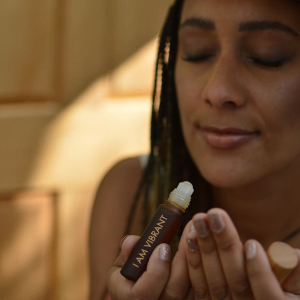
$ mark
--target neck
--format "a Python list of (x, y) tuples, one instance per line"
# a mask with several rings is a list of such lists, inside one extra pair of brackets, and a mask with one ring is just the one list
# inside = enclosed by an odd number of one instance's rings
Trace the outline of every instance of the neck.
[[(229, 214), (239, 233), (242, 243), (251, 238), (258, 240), (266, 249), (272, 241), (284, 241), (289, 235), (300, 227), (300, 220), (299, 216), (300, 212), (300, 186), (297, 180), (287, 180), (284, 182), (280, 181), (276, 182), (273, 177), (271, 180), (257, 183), (244, 187), (228, 189), (213, 187), (213, 205), (224, 209)], [(285, 241), (296, 247), (300, 247), (300, 232), (293, 237)], [(295, 179), (300, 178), (296, 175)]]

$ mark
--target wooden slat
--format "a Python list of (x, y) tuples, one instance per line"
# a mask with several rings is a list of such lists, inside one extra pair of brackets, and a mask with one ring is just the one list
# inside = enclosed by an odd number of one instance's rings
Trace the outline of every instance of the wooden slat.
[(61, 36), (63, 28), (56, 30), (61, 24), (61, 17), (62, 1), (56, 0), (2, 0), (0, 3), (0, 35), (1, 39), (0, 56), (0, 64), (1, 68), (0, 77), (0, 103), (10, 101), (10, 102), (21, 101), (31, 101), (36, 98), (49, 99), (56, 102), (60, 95), (62, 82), (61, 70), (62, 66), (61, 59), (62, 51)]
[(1, 300), (41, 300), (39, 299), (52, 300), (57, 299), (57, 259), (56, 255), (57, 249), (56, 235), (57, 229), (57, 217), (56, 206), (57, 196), (54, 192), (42, 191), (16, 191), (0, 195), (0, 290)]

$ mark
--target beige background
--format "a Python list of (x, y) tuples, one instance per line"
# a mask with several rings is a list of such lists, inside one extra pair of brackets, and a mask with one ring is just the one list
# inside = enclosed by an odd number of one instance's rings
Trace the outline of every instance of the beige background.
[[(57, 299), (83, 299), (87, 297), (88, 283), (87, 260), (87, 235), (90, 211), (96, 187), (104, 173), (114, 162), (122, 157), (148, 151), (149, 143), (149, 113), (156, 45), (155, 41), (168, 7), (170, 0), (90, 0), (82, 1), (50, 0), (2, 0), (0, 4), (0, 34), (1, 38), (0, 57), (0, 159), (0, 193), (8, 192), (13, 194), (21, 188), (57, 192), (57, 197), (55, 258), (55, 280), (57, 287)], [(16, 245), (15, 239), (6, 240), (5, 248), (18, 247), (17, 255), (25, 255), (26, 240), (23, 236)], [(34, 239), (40, 239), (36, 231), (38, 225), (32, 226), (27, 222), (33, 233), (23, 230)], [(13, 235), (10, 225), (3, 225), (0, 229), (3, 236)], [(39, 287), (31, 287), (30, 295), (23, 294), (22, 300), (34, 299), (34, 292)], [(12, 261), (10, 265), (17, 272), (21, 267)], [(17, 284), (12, 276), (10, 283), (16, 290)], [(7, 275), (0, 265), (0, 276)], [(14, 240), (14, 244), (9, 244), (9, 240)]]

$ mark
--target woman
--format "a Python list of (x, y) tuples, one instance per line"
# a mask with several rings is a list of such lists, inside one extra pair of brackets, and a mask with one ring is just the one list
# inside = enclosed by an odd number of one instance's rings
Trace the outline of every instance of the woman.
[[(300, 4), (295, 0), (254, 0), (241, 2), (237, 0), (177, 0), (171, 9), (162, 34), (158, 58), (156, 88), (154, 92), (151, 154), (145, 172), (135, 157), (120, 163), (109, 172), (99, 188), (93, 212), (91, 228), (91, 299), (105, 298), (109, 295), (104, 290), (104, 279), (109, 269), (107, 284), (111, 299), (256, 299), (300, 299), (300, 264), (280, 286), (271, 270), (265, 251), (273, 241), (285, 241), (295, 248), (300, 248), (300, 186), (298, 182), (300, 173), (300, 49), (300, 23), (299, 18)], [(190, 180), (195, 189), (191, 204), (186, 214), (178, 249), (171, 261), (170, 246), (161, 244), (151, 256), (147, 270), (135, 284), (120, 275), (120, 269), (134, 246), (142, 229), (141, 222), (147, 223), (154, 209), (167, 198), (168, 193), (182, 180)], [(119, 250), (118, 245), (127, 223), (128, 236), (121, 242), (121, 252), (113, 264), (114, 258)], [(300, 259), (300, 250), (296, 249), (297, 254)]]

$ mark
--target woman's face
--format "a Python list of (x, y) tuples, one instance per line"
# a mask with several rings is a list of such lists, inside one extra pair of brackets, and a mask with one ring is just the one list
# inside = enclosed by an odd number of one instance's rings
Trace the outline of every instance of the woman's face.
[(204, 177), (213, 185), (223, 187), (234, 187), (246, 185), (277, 174), (300, 174), (300, 20), (299, 16), (300, 4), (292, 0), (253, 0), (249, 1), (231, 0), (185, 0), (182, 12), (175, 77), (178, 100), (183, 131), (187, 146), (194, 161)]

